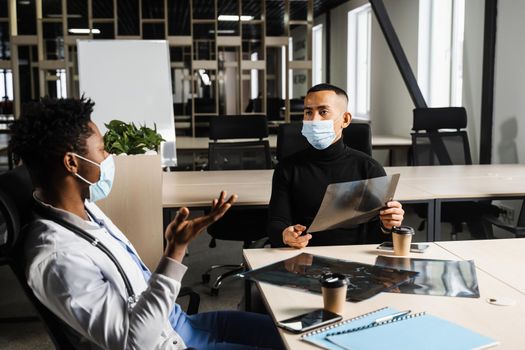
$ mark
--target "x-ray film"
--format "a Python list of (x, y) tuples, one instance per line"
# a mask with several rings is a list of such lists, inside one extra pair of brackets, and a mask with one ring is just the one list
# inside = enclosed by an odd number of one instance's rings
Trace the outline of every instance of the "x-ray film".
[(245, 272), (239, 275), (251, 280), (268, 283), (286, 287), (296, 288), (315, 293), (321, 293), (320, 277), (326, 272), (339, 273), (345, 275), (348, 281), (347, 300), (354, 301), (364, 300), (384, 291), (391, 289), (416, 276), (417, 272), (401, 270), (396, 268), (384, 267), (331, 258), (303, 253), (296, 256), (258, 269)]
[(400, 174), (386, 176), (357, 181), (338, 183), (328, 185), (320, 207), (315, 218), (310, 226), (307, 230), (309, 232), (315, 232), (341, 228), (351, 228), (356, 225), (367, 222), (379, 214), (380, 209), (385, 207), (386, 203), (393, 199), (399, 178)]
[(397, 288), (392, 289), (391, 292), (426, 295), (459, 297), (478, 298), (480, 297), (474, 261), (462, 261), (406, 258), (396, 257), (378, 256), (376, 260), (376, 265), (386, 267), (416, 271), (420, 273), (414, 279), (401, 285)]

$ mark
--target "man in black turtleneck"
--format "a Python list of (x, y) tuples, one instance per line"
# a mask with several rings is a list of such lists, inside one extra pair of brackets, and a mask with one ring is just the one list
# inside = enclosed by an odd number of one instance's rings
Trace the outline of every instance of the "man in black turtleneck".
[(301, 249), (307, 245), (336, 245), (376, 243), (384, 240), (392, 227), (401, 225), (404, 213), (400, 203), (396, 201), (387, 202), (387, 208), (381, 210), (379, 217), (365, 224), (358, 225), (351, 229), (338, 229), (321, 232), (303, 234), (313, 220), (321, 204), (327, 186), (333, 183), (353, 181), (383, 176), (385, 172), (379, 163), (364, 153), (351, 149), (343, 143), (342, 132), (351, 122), (351, 114), (347, 111), (348, 97), (344, 90), (328, 84), (320, 84), (311, 88), (306, 95), (304, 106), (303, 134), (310, 143), (310, 147), (283, 160), (277, 166), (273, 176), (272, 193), (269, 208), (268, 233), (273, 247), (289, 246)]

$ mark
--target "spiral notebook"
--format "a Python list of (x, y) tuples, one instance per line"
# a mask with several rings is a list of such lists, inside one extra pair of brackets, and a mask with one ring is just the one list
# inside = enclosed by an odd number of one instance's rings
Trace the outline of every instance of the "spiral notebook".
[(389, 321), (378, 323), (373, 323), (376, 319), (396, 313), (397, 310), (387, 307), (305, 334), (300, 339), (325, 349), (343, 350), (347, 349), (356, 350), (365, 350), (389, 348), (394, 349), (414, 350), (423, 348), (427, 350), (440, 349), (454, 350), (479, 349), (485, 349), (499, 344), (495, 340), (443, 319), (423, 313), (412, 314)]

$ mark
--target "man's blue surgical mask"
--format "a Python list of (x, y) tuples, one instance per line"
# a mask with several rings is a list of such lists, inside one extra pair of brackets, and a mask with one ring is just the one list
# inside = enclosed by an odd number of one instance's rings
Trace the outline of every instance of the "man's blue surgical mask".
[(112, 155), (110, 155), (99, 164), (93, 161), (74, 153), (79, 158), (95, 165), (100, 168), (100, 176), (98, 181), (94, 183), (87, 180), (81, 176), (79, 174), (75, 173), (76, 176), (85, 182), (90, 185), (89, 190), (90, 195), (89, 200), (91, 202), (95, 202), (102, 199), (106, 198), (109, 194), (111, 190), (114, 178), (115, 171), (115, 167), (114, 160)]
[(333, 120), (329, 119), (330, 120), (325, 120), (303, 121), (302, 134), (315, 149), (321, 150), (325, 149), (331, 145), (336, 138), (336, 134), (334, 130), (334, 124)]

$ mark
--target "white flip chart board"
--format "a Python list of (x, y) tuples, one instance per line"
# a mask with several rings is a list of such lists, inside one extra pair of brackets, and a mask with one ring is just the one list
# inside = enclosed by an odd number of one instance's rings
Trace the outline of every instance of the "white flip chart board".
[(145, 125), (152, 128), (155, 124), (158, 131), (166, 141), (161, 148), (161, 153), (163, 166), (176, 166), (175, 132), (169, 52), (168, 43), (163, 40), (79, 40), (77, 44), (78, 50), (79, 79), (80, 93), (92, 99), (95, 103), (92, 119), (104, 134), (106, 130), (104, 124), (114, 119)]

